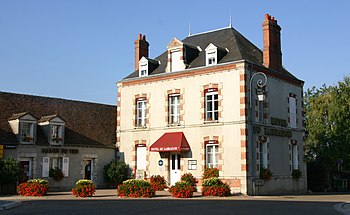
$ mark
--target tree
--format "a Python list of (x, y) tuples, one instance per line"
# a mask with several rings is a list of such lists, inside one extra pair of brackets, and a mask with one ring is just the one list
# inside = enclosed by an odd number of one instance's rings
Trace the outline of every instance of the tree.
[(11, 158), (7, 158), (3, 160), (0, 160), (0, 182), (1, 184), (12, 183), (16, 183), (20, 175), (21, 170), (20, 169), (19, 163), (15, 159)]
[[(331, 186), (334, 178), (339, 178), (338, 166), (341, 162), (343, 170), (350, 170), (350, 77), (345, 77), (343, 81), (338, 83), (336, 86), (324, 86), (319, 89), (313, 88), (306, 91), (304, 98), (305, 121), (306, 133), (306, 141), (305, 143), (307, 159), (309, 164), (307, 168), (318, 168), (318, 172), (314, 169), (310, 169), (309, 182), (313, 180), (324, 180), (323, 185), (317, 188), (323, 190)], [(320, 175), (314, 175), (316, 171)], [(312, 183), (308, 185), (312, 189)]]
[(120, 184), (127, 179), (130, 174), (130, 167), (123, 162), (118, 160), (114, 160), (112, 161), (104, 167), (105, 177), (107, 180), (107, 181), (116, 186)]

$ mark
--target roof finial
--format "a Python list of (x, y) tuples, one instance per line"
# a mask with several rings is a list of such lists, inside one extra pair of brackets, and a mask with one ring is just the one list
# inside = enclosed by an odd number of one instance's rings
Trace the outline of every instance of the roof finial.
[(230, 11), (230, 18), (229, 23), (229, 27), (232, 28), (232, 16)]
[(191, 36), (191, 23), (189, 21), (189, 31), (188, 36)]

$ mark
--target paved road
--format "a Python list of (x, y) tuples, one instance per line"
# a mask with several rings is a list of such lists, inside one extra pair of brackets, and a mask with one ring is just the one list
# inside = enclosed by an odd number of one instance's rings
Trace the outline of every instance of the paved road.
[(83, 215), (96, 214), (100, 215), (109, 214), (124, 214), (128, 215), (139, 214), (160, 214), (164, 215), (177, 214), (175, 215), (184, 214), (217, 215), (221, 214), (242, 215), (253, 215), (257, 214), (262, 215), (296, 215), (294, 214), (307, 215), (313, 214), (320, 215), (340, 215), (333, 207), (336, 203), (332, 202), (304, 202), (300, 201), (246, 200), (202, 200), (186, 199), (182, 200), (172, 199), (161, 199), (157, 200), (151, 199), (132, 199), (102, 200), (77, 199), (75, 200), (35, 200), (23, 201), (22, 206), (9, 210), (0, 212), (5, 215), (15, 214), (17, 215), (28, 214), (33, 214), (38, 215), (47, 214), (54, 215), (63, 214), (67, 215), (74, 214), (85, 214)]

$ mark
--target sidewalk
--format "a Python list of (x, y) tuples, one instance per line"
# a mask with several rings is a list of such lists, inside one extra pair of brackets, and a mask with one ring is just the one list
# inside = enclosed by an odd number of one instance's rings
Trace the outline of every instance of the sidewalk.
[[(341, 213), (344, 214), (350, 215), (350, 194), (342, 195), (305, 195), (271, 196), (249, 196), (245, 195), (224, 197), (203, 197), (200, 192), (195, 192), (192, 198), (182, 200), (226, 200), (230, 201), (239, 200), (262, 201), (289, 201), (318, 202), (334, 202), (334, 208)], [(16, 207), (21, 206), (22, 202), (29, 201), (37, 200), (41, 201), (50, 200), (81, 200), (82, 198), (77, 198), (69, 191), (64, 192), (49, 192), (48, 195), (41, 197), (32, 197), (13, 195), (0, 196), (0, 210), (7, 210)], [(155, 197), (149, 198), (121, 198), (116, 195), (116, 189), (98, 189), (93, 197), (84, 198), (90, 200), (94, 199), (99, 200), (133, 200), (137, 199), (148, 200), (154, 200), (165, 199), (178, 200), (177, 198), (173, 198), (168, 191), (157, 191)]]

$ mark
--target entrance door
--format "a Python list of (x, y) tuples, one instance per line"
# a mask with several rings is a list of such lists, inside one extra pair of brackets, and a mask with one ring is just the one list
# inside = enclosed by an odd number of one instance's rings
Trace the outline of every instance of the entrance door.
[(181, 177), (180, 172), (180, 158), (181, 160), (180, 154), (170, 154), (170, 186), (175, 185), (176, 182), (180, 181)]
[(32, 170), (31, 163), (31, 159), (29, 158), (27, 159), (21, 159), (20, 162), (20, 167), (21, 173), (20, 182), (25, 182), (31, 178), (32, 173), (31, 168)]
[(92, 176), (91, 178), (92, 170), (92, 160), (88, 160), (86, 165), (85, 168), (85, 179), (91, 180)]

